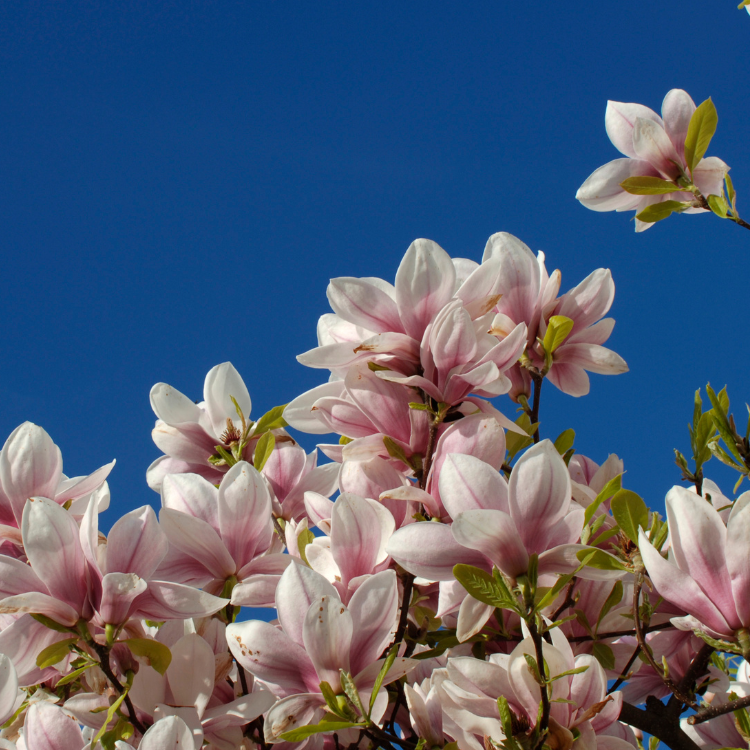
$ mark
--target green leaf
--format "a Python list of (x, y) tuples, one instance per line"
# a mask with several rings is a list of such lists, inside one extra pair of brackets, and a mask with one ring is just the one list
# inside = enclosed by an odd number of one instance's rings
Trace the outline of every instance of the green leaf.
[(577, 570), (559, 577), (553, 586), (542, 598), (537, 605), (537, 609), (541, 610), (550, 605), (557, 597), (563, 589), (571, 581), (578, 571), (578, 568)]
[(172, 660), (172, 656), (168, 647), (161, 643), (152, 639), (138, 638), (131, 638), (121, 642), (126, 643), (132, 654), (137, 657), (145, 658), (148, 664), (160, 674), (164, 675)]
[(612, 513), (620, 528), (633, 543), (638, 544), (638, 530), (641, 526), (644, 530), (648, 529), (648, 523), (649, 513), (644, 501), (636, 493), (626, 489), (620, 489), (612, 498), (610, 502)]
[(621, 475), (617, 475), (606, 484), (598, 494), (594, 501), (585, 509), (584, 525), (588, 525), (596, 511), (603, 502), (621, 489)]
[(272, 453), (275, 446), (275, 436), (270, 432), (265, 432), (258, 441), (256, 445), (253, 462), (254, 467), (260, 472)]
[(57, 632), (66, 633), (72, 632), (71, 628), (58, 623), (45, 615), (35, 613), (30, 616), (48, 628)]
[(110, 706), (107, 712), (107, 715), (104, 723), (99, 730), (91, 743), (91, 747), (95, 747), (107, 730), (107, 727), (114, 717), (117, 711), (123, 702), (128, 692), (126, 688)]
[(367, 363), (368, 369), (373, 372), (384, 371), (389, 371), (390, 368), (384, 366), (371, 361)]
[(319, 685), (326, 704), (331, 712), (338, 713), (339, 709), (337, 701), (337, 697), (328, 681), (322, 681)]
[(699, 164), (706, 152), (717, 127), (718, 121), (718, 115), (712, 100), (709, 98), (697, 107), (691, 118), (685, 141), (685, 160), (692, 175), (695, 167)]
[(351, 674), (347, 673), (340, 669), (341, 680), (342, 686), (346, 695), (359, 712), (362, 717), (368, 717), (368, 714), (365, 710), (360, 696)]
[(518, 452), (519, 452), (533, 443), (533, 435), (537, 428), (539, 423), (532, 425), (527, 414), (523, 413), (515, 420), (515, 424), (519, 426), (527, 435), (521, 435), (515, 432), (507, 431), (506, 436), (507, 462), (510, 463)]
[(259, 434), (271, 430), (283, 428), (289, 425), (283, 417), (283, 413), (287, 405), (285, 404), (274, 407), (260, 418), (255, 425), (254, 434)]
[(741, 647), (737, 644), (728, 642), (723, 640), (717, 640), (698, 630), (693, 630), (694, 634), (718, 651), (740, 654), (742, 651)]
[(713, 213), (721, 218), (726, 219), (729, 211), (729, 206), (726, 201), (726, 199), (722, 196), (712, 194), (707, 197), (707, 202)]
[(595, 569), (608, 570), (620, 570), (625, 571), (629, 569), (618, 559), (603, 550), (590, 548), (578, 551), (576, 555), (579, 560), (587, 560), (586, 565)]
[(52, 644), (43, 649), (37, 656), (36, 661), (37, 666), (42, 669), (55, 665), (64, 659), (69, 653), (73, 645), (77, 643), (78, 638), (69, 638)]
[(567, 676), (571, 676), (576, 674), (580, 674), (586, 671), (589, 667), (587, 665), (568, 670), (552, 677), (551, 681), (553, 682), (563, 677)]
[(79, 668), (65, 676), (57, 682), (56, 686), (59, 687), (70, 683), (74, 681), (86, 671), (96, 665), (92, 663)]
[(574, 321), (567, 317), (559, 315), (555, 315), (549, 318), (547, 330), (544, 337), (542, 345), (545, 351), (551, 354), (561, 345), (570, 333), (574, 325)]
[(281, 734), (279, 739), (290, 742), (300, 742), (316, 734), (326, 732), (334, 732), (353, 727), (364, 726), (364, 724), (351, 722), (323, 720), (317, 724), (298, 728)]
[(507, 698), (500, 696), (497, 700), (497, 704), (501, 722), (506, 737), (513, 737), (513, 714), (510, 708)]
[(655, 195), (672, 193), (680, 190), (680, 187), (673, 183), (657, 177), (651, 176), (633, 176), (620, 183), (620, 186), (628, 193), (636, 195)]
[(391, 457), (401, 461), (409, 467), (411, 464), (402, 446), (391, 437), (385, 436), (383, 440), (384, 445), (388, 453)]
[(600, 624), (612, 608), (621, 602), (623, 597), (624, 589), (622, 582), (618, 580), (615, 583), (610, 593), (604, 603), (597, 619), (595, 630), (598, 630)]
[(305, 563), (309, 565), (305, 551), (307, 546), (312, 543), (315, 538), (313, 532), (308, 529), (305, 529), (300, 532), (297, 538), (297, 545), (300, 556)]
[(420, 410), (429, 412), (433, 413), (431, 407), (423, 403), (419, 402), (409, 402), (408, 407), (413, 410)]
[(615, 667), (615, 659), (612, 649), (606, 644), (599, 642), (595, 642), (592, 649), (593, 655), (604, 669), (609, 670), (613, 670)]
[(544, 681), (541, 675), (535, 658), (529, 654), (525, 653), (523, 655), (525, 660), (527, 664), (527, 667), (532, 677), (540, 686), (544, 684)]
[(672, 200), (651, 204), (638, 213), (635, 218), (646, 223), (655, 223), (666, 218), (675, 212), (680, 213), (690, 206), (691, 204)]
[(395, 643), (390, 649), (376, 678), (372, 691), (370, 699), (368, 716), (372, 710), (379, 691), (387, 674), (394, 662), (399, 649), (400, 643)]
[(731, 177), (730, 177), (728, 173), (725, 176), (725, 183), (727, 195), (732, 208), (732, 212), (735, 218), (737, 217), (736, 202), (736, 194)]
[(575, 437), (575, 431), (572, 429), (567, 429), (560, 434), (554, 442), (554, 446), (560, 455), (564, 455), (567, 451), (571, 449), (574, 443)]
[(354, 441), (353, 440), (353, 439), (342, 435), (339, 439), (339, 444), (342, 445), (346, 445)]
[(517, 610), (516, 602), (506, 587), (498, 582), (494, 577), (483, 570), (473, 566), (462, 564), (456, 564), (453, 569), (454, 576), (470, 595), (479, 601), (495, 608)]

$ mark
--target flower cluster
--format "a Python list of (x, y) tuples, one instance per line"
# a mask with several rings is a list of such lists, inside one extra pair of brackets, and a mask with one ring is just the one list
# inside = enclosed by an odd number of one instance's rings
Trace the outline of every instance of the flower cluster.
[[(108, 476), (114, 462), (84, 477), (64, 477), (60, 450), (42, 428), (26, 422), (9, 435), (0, 455), (0, 748), (23, 750), (199, 750), (341, 750), (436, 750), (626, 750), (637, 747), (643, 731), (662, 734), (678, 750), (743, 746), (750, 735), (748, 660), (750, 656), (750, 492), (732, 501), (704, 476), (701, 468), (711, 454), (750, 475), (750, 445), (736, 433), (726, 394), (708, 390), (713, 409), (704, 413), (698, 397), (691, 433), (696, 470), (678, 453), (678, 463), (695, 491), (676, 487), (667, 494), (667, 521), (622, 485), (624, 463), (614, 454), (599, 464), (575, 452), (572, 429), (552, 441), (539, 435), (540, 396), (545, 379), (572, 397), (589, 393), (589, 373), (619, 374), (628, 366), (604, 344), (611, 334), (614, 285), (609, 270), (599, 269), (562, 295), (560, 272), (547, 273), (545, 258), (508, 233), (489, 238), (481, 262), (452, 258), (434, 242), (418, 239), (407, 250), (392, 284), (377, 278), (337, 278), (327, 288), (332, 311), (318, 321), (318, 346), (299, 357), (301, 363), (330, 372), (329, 381), (252, 421), (249, 390), (230, 362), (209, 371), (199, 404), (162, 382), (151, 390), (155, 445), (164, 453), (148, 469), (147, 482), (161, 497), (159, 514), (148, 505), (120, 517), (106, 535), (99, 531), (99, 514), (109, 506)], [(635, 105), (610, 105), (609, 134), (630, 159), (589, 180), (581, 191), (594, 208), (632, 206), (630, 198), (600, 196), (600, 184), (627, 174), (676, 180), (688, 168), (702, 191), (713, 162), (686, 163), (684, 134), (695, 108), (683, 92), (670, 92), (663, 120)], [(340, 439), (307, 453), (287, 428), (314, 434), (335, 433)], [(490, 400), (506, 393), (520, 408), (513, 422)], [(689, 707), (698, 713), (680, 725), (680, 714)]]

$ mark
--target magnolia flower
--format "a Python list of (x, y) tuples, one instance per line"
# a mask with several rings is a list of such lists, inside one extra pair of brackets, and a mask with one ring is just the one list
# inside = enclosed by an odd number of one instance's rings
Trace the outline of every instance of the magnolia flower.
[(43, 614), (63, 626), (74, 627), (80, 618), (101, 626), (108, 624), (122, 625), (131, 617), (139, 616), (160, 620), (210, 615), (227, 605), (227, 601), (191, 587), (152, 578), (154, 572), (167, 551), (168, 543), (149, 505), (128, 513), (113, 526), (106, 544), (99, 548), (97, 509), (93, 497), (79, 529), (71, 514), (47, 498), (30, 498), (24, 510), (22, 524), (23, 543), (30, 566), (7, 556), (0, 556), (4, 574), (0, 580), (0, 612)]
[[(317, 722), (325, 712), (325, 702), (319, 683), (327, 681), (336, 695), (343, 694), (341, 671), (350, 673), (366, 706), (382, 663), (380, 656), (393, 638), (398, 610), (398, 594), (395, 571), (388, 570), (369, 577), (355, 592), (346, 607), (333, 587), (323, 576), (294, 561), (283, 575), (275, 594), (280, 629), (266, 622), (252, 620), (227, 626), (229, 648), (241, 666), (259, 679), (269, 684), (274, 693), (283, 698), (265, 715), (265, 741), (278, 742), (281, 734), (298, 727)], [(417, 664), (412, 659), (398, 658), (384, 680), (386, 684), (400, 678)], [(382, 716), (387, 701), (386, 694), (381, 693), (375, 714)]]
[(11, 659), (6, 655), (0, 652), (0, 724), (5, 723), (15, 712), (25, 697), (25, 693), (19, 690), (19, 682), (17, 674)]
[[(649, 108), (639, 104), (608, 101), (605, 117), (605, 126), (609, 137), (615, 147), (627, 157), (614, 160), (596, 170), (578, 190), (576, 197), (584, 206), (596, 211), (640, 211), (649, 205), (666, 200), (693, 201), (693, 193), (681, 191), (662, 195), (632, 195), (619, 185), (627, 178), (637, 176), (652, 176), (672, 181), (686, 174), (688, 169), (685, 157), (685, 141), (690, 120), (697, 106), (684, 90), (672, 89), (666, 96), (662, 105), (662, 118)], [(706, 157), (693, 167), (692, 174), (693, 182), (706, 197), (712, 194), (719, 195), (723, 194), (723, 182), (729, 168), (723, 161), (715, 157)], [(636, 219), (636, 231), (643, 231), (652, 225)], [(703, 208), (691, 207), (685, 213), (703, 212)]]
[(88, 476), (69, 478), (64, 475), (61, 451), (44, 429), (30, 422), (25, 422), (14, 430), (6, 441), (0, 453), (0, 539), (7, 539), (20, 547), (22, 543), (20, 531), (21, 521), (26, 501), (31, 497), (47, 497), (62, 505), (68, 504), (69, 511), (79, 517), (85, 512), (90, 497), (96, 492), (98, 512), (105, 510), (109, 504), (109, 491), (106, 484), (106, 480), (116, 461), (102, 467)]
[[(210, 463), (208, 459), (216, 454), (216, 446), (220, 445), (230, 452), (232, 444), (241, 439), (245, 425), (239, 416), (235, 402), (239, 407), (245, 420), (249, 420), (252, 404), (246, 385), (232, 363), (226, 362), (212, 368), (206, 376), (204, 386), (204, 400), (197, 404), (177, 390), (164, 383), (158, 383), (151, 388), (150, 399), (152, 408), (158, 419), (151, 435), (155, 443), (166, 455), (153, 462), (147, 471), (147, 480), (151, 488), (158, 491), (165, 475), (177, 473), (196, 473), (217, 483), (229, 467)], [(252, 456), (252, 447), (244, 449)]]
[(639, 537), (639, 548), (649, 576), (660, 595), (689, 614), (690, 618), (676, 618), (672, 622), (686, 629), (698, 629), (717, 637), (735, 640), (739, 630), (750, 628), (750, 600), (747, 595), (750, 584), (750, 567), (748, 563), (747, 542), (750, 537), (750, 492), (746, 492), (735, 501), (725, 527), (717, 510), (702, 497), (676, 485), (666, 495), (666, 506), (671, 543), (669, 560), (665, 560), (641, 530)]
[(169, 548), (156, 573), (159, 577), (202, 588), (214, 594), (221, 594), (227, 581), (231, 581), (231, 603), (240, 606), (272, 606), (278, 579), (291, 560), (275, 538), (271, 510), (271, 499), (265, 483), (257, 470), (242, 460), (225, 473), (218, 489), (208, 481), (195, 474), (168, 475), (162, 483), (162, 509), (160, 513), (160, 525), (169, 542)]
[[(487, 662), (471, 657), (459, 657), (447, 660), (448, 679), (441, 682), (439, 688), (443, 710), (463, 730), (480, 738), (489, 737), (499, 746), (506, 738), (499, 715), (497, 697), (504, 696), (515, 716), (514, 728), (520, 739), (536, 725), (539, 714), (540, 688), (527, 666), (526, 656), (536, 656), (532, 638), (525, 638), (509, 655), (493, 654)], [(550, 720), (551, 745), (556, 747), (591, 748), (614, 750), (627, 750), (632, 746), (617, 736), (623, 733), (617, 723), (622, 701), (620, 692), (607, 697), (607, 676), (594, 657), (588, 655), (574, 656), (567, 641), (558, 628), (550, 630), (552, 643), (542, 642), (545, 665), (553, 679)], [(472, 750), (480, 750), (482, 745), (476, 738), (471, 745)], [(572, 675), (564, 673), (583, 667), (581, 672)]]

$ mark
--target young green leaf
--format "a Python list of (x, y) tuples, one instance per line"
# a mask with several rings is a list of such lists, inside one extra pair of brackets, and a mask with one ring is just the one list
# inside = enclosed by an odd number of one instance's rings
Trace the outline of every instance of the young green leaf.
[(98, 731), (91, 744), (91, 747), (95, 747), (107, 730), (108, 725), (113, 719), (117, 711), (123, 702), (127, 694), (128, 690), (127, 689), (123, 691), (109, 707), (104, 724), (102, 726)]
[(353, 727), (364, 726), (360, 723), (340, 721), (323, 720), (317, 724), (301, 727), (281, 734), (279, 738), (285, 741), (292, 742), (300, 742), (308, 738), (313, 735), (325, 732), (334, 732)]
[(643, 500), (634, 492), (622, 488), (612, 498), (610, 502), (612, 513), (620, 528), (631, 541), (637, 544), (638, 538), (638, 528), (648, 529), (648, 509)]
[(621, 475), (617, 475), (606, 484), (598, 494), (594, 501), (585, 508), (584, 524), (588, 525), (602, 502), (611, 497), (621, 489)]
[(503, 609), (516, 609), (516, 603), (512, 597), (508, 595), (507, 587), (500, 585), (490, 574), (479, 568), (463, 564), (457, 564), (453, 570), (454, 576), (470, 595), (479, 601), (493, 607)]
[(617, 558), (601, 549), (586, 549), (577, 551), (576, 555), (579, 560), (587, 560), (587, 566), (597, 569), (606, 570), (619, 570), (626, 571), (628, 568)]
[(729, 207), (725, 198), (722, 196), (712, 194), (707, 197), (708, 204), (712, 212), (721, 218), (725, 219), (728, 217)]
[(666, 218), (675, 212), (679, 213), (688, 208), (690, 204), (673, 200), (669, 200), (649, 205), (637, 214), (635, 218), (646, 223), (655, 223)]
[(46, 627), (57, 632), (68, 633), (72, 632), (72, 628), (60, 624), (45, 615), (34, 613), (31, 617), (42, 624)]
[(638, 195), (655, 195), (672, 193), (681, 189), (675, 184), (655, 176), (635, 176), (626, 179), (619, 185), (628, 193)]
[(43, 649), (37, 656), (36, 661), (37, 666), (42, 669), (52, 666), (63, 660), (69, 653), (71, 648), (78, 640), (78, 638), (69, 638), (52, 644)]
[(144, 658), (149, 665), (156, 670), (159, 674), (164, 675), (172, 660), (172, 656), (168, 647), (161, 643), (152, 639), (138, 638), (131, 638), (124, 641), (134, 656)]
[(595, 627), (595, 631), (597, 631), (600, 624), (613, 607), (620, 603), (623, 597), (624, 589), (622, 582), (618, 580), (615, 583), (610, 593), (605, 601), (599, 614), (597, 620)]
[(390, 649), (376, 678), (372, 691), (370, 699), (368, 716), (372, 710), (379, 691), (388, 672), (392, 666), (395, 660), (400, 644), (396, 643)]
[(554, 442), (554, 446), (560, 455), (564, 455), (567, 451), (571, 449), (574, 443), (575, 437), (575, 431), (572, 429), (567, 429), (560, 434)]
[(92, 667), (97, 666), (93, 663), (91, 663), (79, 668), (65, 676), (56, 683), (57, 687), (65, 685), (73, 682), (86, 671)]
[(271, 430), (283, 428), (289, 425), (283, 417), (283, 412), (287, 405), (285, 404), (274, 407), (260, 418), (256, 424), (254, 434), (260, 434)]
[(271, 455), (275, 446), (275, 436), (270, 432), (265, 432), (257, 442), (255, 450), (253, 463), (255, 468), (259, 471), (261, 471), (266, 462)]
[(574, 321), (567, 317), (559, 315), (555, 315), (550, 317), (547, 330), (544, 337), (542, 346), (547, 353), (553, 353), (564, 341), (570, 333), (574, 325)]
[(595, 642), (592, 649), (593, 655), (604, 669), (609, 670), (613, 670), (615, 667), (615, 661), (614, 654), (610, 646), (600, 642)]
[(703, 158), (718, 125), (718, 115), (712, 100), (709, 98), (697, 107), (691, 118), (685, 141), (685, 159), (691, 174)]
[(360, 695), (350, 673), (347, 673), (340, 669), (341, 680), (342, 686), (346, 695), (354, 706), (356, 707), (362, 717), (367, 717), (369, 713), (365, 711)]

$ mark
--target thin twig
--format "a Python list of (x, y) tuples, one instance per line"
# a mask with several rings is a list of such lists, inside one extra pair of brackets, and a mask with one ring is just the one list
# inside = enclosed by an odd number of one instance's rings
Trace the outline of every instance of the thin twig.
[(546, 681), (548, 677), (543, 654), (543, 639), (538, 630), (535, 617), (533, 616), (527, 620), (527, 626), (531, 637), (535, 647), (535, 655), (538, 671), (543, 683), (540, 687), (542, 710), (542, 715), (537, 727), (540, 733), (538, 742), (535, 750), (541, 750), (545, 740), (549, 723), (551, 707)]
[(550, 617), (551, 622), (557, 621), (563, 611), (574, 604), (575, 604), (575, 600), (573, 597), (573, 591), (577, 582), (577, 578), (573, 577), (567, 586), (564, 599), (562, 603)]
[(641, 647), (639, 643), (619, 676), (613, 685), (608, 689), (606, 694), (609, 695), (617, 690), (624, 681), (628, 679), (628, 673), (633, 664), (641, 651)]
[(750, 696), (746, 696), (720, 705), (713, 706), (704, 709), (689, 717), (687, 722), (691, 725), (696, 725), (725, 714), (750, 706)]
[(90, 645), (93, 647), (99, 657), (101, 670), (120, 694), (125, 693), (124, 702), (128, 710), (130, 721), (133, 725), (141, 734), (145, 734), (146, 728), (137, 717), (135, 708), (129, 695), (112, 670), (109, 659), (109, 649), (106, 647), (92, 640)]
[[(541, 397), (541, 391), (544, 378), (541, 374), (533, 372), (531, 374), (534, 386), (533, 393), (533, 402), (530, 416), (531, 424), (537, 424), (539, 419), (539, 413)], [(534, 444), (538, 443), (540, 439), (539, 429), (537, 425), (533, 437)]]

